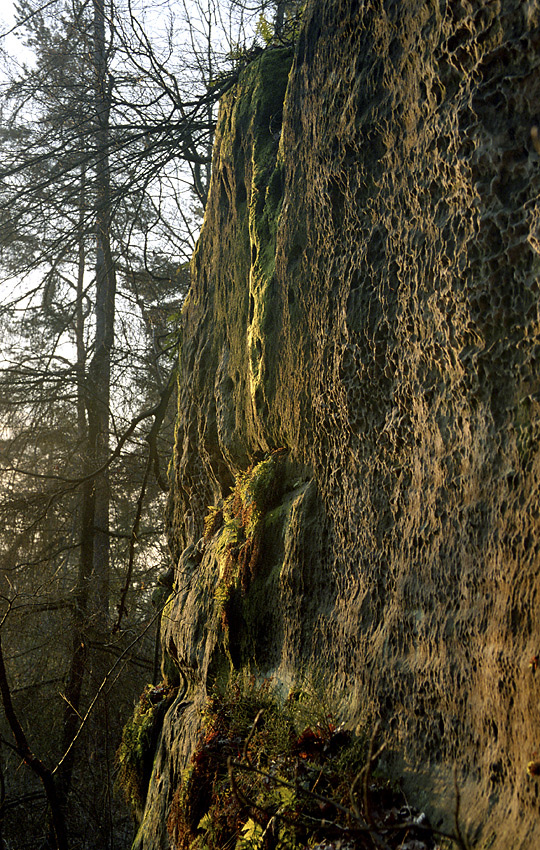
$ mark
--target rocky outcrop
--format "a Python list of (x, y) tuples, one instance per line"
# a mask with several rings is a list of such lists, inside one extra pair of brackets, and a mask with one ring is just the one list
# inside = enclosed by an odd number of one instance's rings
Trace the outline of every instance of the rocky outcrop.
[(168, 848), (166, 819), (175, 786), (194, 746), (206, 689), (231, 669), (249, 665), (289, 687), (302, 670), (315, 669), (326, 678), (348, 726), (380, 717), (388, 743), (387, 769), (404, 780), (410, 795), (444, 826), (454, 816), (454, 764), (461, 795), (462, 829), (476, 847), (529, 848), (540, 838), (537, 779), (526, 771), (539, 746), (540, 674), (530, 660), (540, 654), (539, 487), (540, 365), (539, 284), (540, 256), (540, 145), (532, 128), (540, 121), (540, 4), (534, 0), (394, 0), (332, 0), (308, 5), (294, 59), (284, 49), (270, 49), (248, 68), (222, 105), (217, 129), (211, 190), (203, 230), (193, 261), (193, 285), (184, 309), (178, 424), (170, 508), (172, 549), (176, 560), (175, 591), (163, 615), (163, 646), (182, 680), (180, 695), (167, 714), (136, 849)]

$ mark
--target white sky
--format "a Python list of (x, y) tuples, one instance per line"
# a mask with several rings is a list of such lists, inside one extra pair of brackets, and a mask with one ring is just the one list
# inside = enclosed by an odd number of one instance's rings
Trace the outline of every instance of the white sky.
[(0, 12), (0, 47), (15, 55), (24, 51), (24, 47), (14, 33), (9, 32), (14, 26), (14, 17), (13, 4), (12, 0), (3, 0)]

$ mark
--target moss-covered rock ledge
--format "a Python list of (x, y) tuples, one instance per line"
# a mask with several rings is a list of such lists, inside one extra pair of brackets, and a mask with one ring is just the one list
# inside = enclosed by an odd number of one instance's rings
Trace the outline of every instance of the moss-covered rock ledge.
[(280, 148), (284, 95), (292, 59), (290, 49), (271, 48), (245, 70), (237, 85), (223, 102), (217, 123), (212, 182), (203, 231), (192, 261), (193, 284), (184, 311), (178, 430), (175, 465), (178, 472), (172, 514), (174, 544), (179, 552), (185, 543), (202, 537), (205, 512), (232, 484), (236, 473), (245, 469), (258, 453), (267, 452), (281, 445), (276, 435), (268, 433), (264, 424), (270, 403), (278, 388), (267, 366), (277, 340), (272, 339), (272, 327), (279, 309), (274, 271), (275, 241), (283, 187)]
[[(248, 68), (222, 105), (218, 122), (210, 199), (193, 263), (193, 284), (183, 313), (177, 434), (172, 467), (170, 538), (175, 570), (174, 590), (164, 615), (162, 638), (167, 670), (181, 682), (178, 695), (164, 717), (136, 850), (167, 850), (174, 845), (166, 829), (176, 791), (200, 739), (208, 693), (247, 666), (276, 683), (284, 697), (307, 672), (321, 676), (338, 703), (336, 717), (353, 733), (369, 716), (387, 742), (386, 767), (443, 832), (454, 829), (456, 784), (460, 794), (460, 827), (470, 847), (525, 850), (540, 842), (537, 775), (527, 767), (540, 747), (540, 679), (532, 659), (540, 655), (540, 452), (540, 316), (540, 162), (531, 129), (540, 123), (540, 0), (435, 0), (329, 0), (307, 4), (294, 58), (285, 49), (270, 49)], [(259, 476), (270, 496), (259, 503)]]

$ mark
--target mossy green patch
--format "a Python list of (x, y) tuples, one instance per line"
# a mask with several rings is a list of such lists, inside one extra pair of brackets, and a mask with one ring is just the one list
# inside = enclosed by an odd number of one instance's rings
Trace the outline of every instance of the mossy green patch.
[(283, 493), (286, 458), (286, 451), (276, 450), (244, 472), (237, 475), (233, 491), (219, 508), (210, 507), (205, 522), (208, 541), (212, 539), (212, 549), (217, 559), (218, 579), (214, 592), (215, 611), (222, 630), (223, 648), (233, 666), (239, 663), (250, 639), (246, 633), (245, 624), (252, 621), (251, 609), (258, 606), (259, 586), (265, 579), (258, 575), (265, 559), (262, 547), (266, 516), (278, 503)]
[(256, 573), (260, 552), (260, 545), (264, 516), (278, 499), (281, 493), (281, 462), (284, 458), (284, 452), (278, 450), (237, 476), (234, 490), (220, 509), (210, 508), (204, 526), (219, 534), (215, 547), (215, 551), (218, 557), (220, 580), (216, 593), (216, 600), (224, 612), (226, 621), (226, 607), (235, 589), (241, 589), (246, 593)]
[(164, 714), (176, 693), (176, 689), (166, 685), (155, 686), (148, 684), (143, 691), (132, 716), (123, 728), (122, 739), (116, 755), (117, 773), (117, 781), (137, 820), (141, 820), (153, 763), (156, 745)]

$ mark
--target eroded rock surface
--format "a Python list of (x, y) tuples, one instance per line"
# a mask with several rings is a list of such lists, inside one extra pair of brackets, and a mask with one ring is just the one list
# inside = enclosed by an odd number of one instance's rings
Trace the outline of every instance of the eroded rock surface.
[[(540, 347), (538, 303), (540, 259), (540, 156), (530, 131), (540, 120), (540, 4), (535, 0), (410, 0), (378, 2), (329, 1), (308, 6), (293, 64), (286, 50), (270, 49), (251, 65), (222, 105), (217, 132), (212, 185), (203, 232), (193, 260), (193, 286), (184, 312), (178, 426), (171, 505), (172, 546), (177, 560), (175, 591), (164, 617), (163, 646), (181, 672), (182, 690), (167, 716), (137, 849), (168, 848), (166, 821), (171, 797), (195, 740), (206, 687), (230, 667), (251, 664), (289, 686), (302, 669), (316, 666), (341, 699), (343, 719), (352, 727), (366, 716), (381, 719), (389, 744), (388, 765), (436, 822), (451, 826), (454, 813), (454, 764), (461, 793), (462, 830), (480, 847), (531, 848), (540, 838), (538, 787), (526, 766), (540, 747), (540, 675), (528, 662), (540, 653), (539, 495)], [(227, 567), (226, 515), (205, 528), (209, 505), (235, 519), (229, 497), (241, 472), (267, 457), (275, 457), (277, 482), (253, 532), (246, 519)]]

